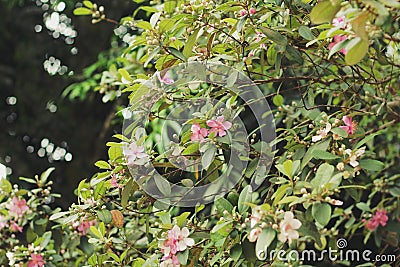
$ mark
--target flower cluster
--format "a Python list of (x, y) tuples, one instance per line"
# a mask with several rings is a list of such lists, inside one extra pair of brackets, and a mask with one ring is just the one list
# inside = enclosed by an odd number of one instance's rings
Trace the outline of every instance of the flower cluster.
[[(349, 27), (349, 24), (345, 22), (345, 16), (339, 16), (341, 17), (334, 18), (332, 22), (332, 25), (341, 29), (345, 29)], [(328, 49), (331, 50), (338, 44), (348, 39), (349, 38), (345, 35), (336, 35), (333, 37), (333, 41), (328, 45)], [(339, 51), (340, 52), (343, 54), (347, 54), (347, 50), (344, 48)]]
[(85, 236), (90, 227), (96, 225), (97, 221), (95, 220), (91, 220), (83, 219), (80, 221), (76, 221), (72, 223), (72, 227), (78, 231), (79, 235)]
[(178, 252), (181, 252), (194, 245), (194, 240), (188, 237), (190, 233), (187, 227), (180, 228), (180, 227), (175, 225), (171, 230), (167, 231), (167, 238), (160, 243), (159, 246), (163, 254), (162, 261), (160, 265), (162, 267), (171, 267), (180, 266), (177, 255)]
[(137, 144), (138, 143), (134, 141), (129, 144), (127, 144), (124, 148), (124, 154), (126, 158), (127, 162), (127, 165), (131, 167), (135, 165), (142, 165), (146, 164), (148, 160), (148, 156), (144, 151), (144, 146), (141, 146)]
[(6, 215), (0, 215), (0, 229), (6, 228), (9, 227), (9, 229), (13, 232), (22, 232), (23, 226), (25, 224), (24, 221), (25, 215), (29, 213), (31, 211), (30, 210), (25, 199), (20, 199), (19, 197), (15, 196), (11, 198), (5, 203), (5, 207), (7, 211)]
[[(287, 241), (290, 243), (294, 240), (299, 238), (299, 232), (297, 231), (302, 225), (299, 220), (294, 218), (294, 214), (290, 211), (282, 212), (283, 211), (277, 211), (275, 215), (277, 215), (274, 219), (275, 223), (270, 222), (270, 226), (264, 222), (260, 223), (265, 215), (266, 213), (258, 206), (254, 208), (250, 217), (250, 222), (251, 230), (248, 236), (249, 242), (256, 242), (258, 238), (261, 233), (263, 228), (267, 227), (271, 227), (277, 231), (279, 228), (278, 240), (283, 243)], [(281, 216), (283, 212), (283, 217), (282, 219)]]
[(232, 127), (232, 123), (228, 121), (225, 121), (224, 116), (218, 116), (216, 120), (207, 120), (206, 125), (211, 128), (210, 129), (209, 131), (207, 128), (202, 128), (199, 123), (194, 123), (191, 128), (191, 140), (194, 141), (203, 141), (207, 136), (211, 134), (215, 134), (215, 136), (219, 136), (222, 137), (226, 135), (226, 131), (230, 129)]
[(385, 226), (388, 220), (388, 218), (386, 210), (382, 210), (378, 209), (374, 215), (372, 217), (365, 225), (366, 228), (371, 231), (375, 231), (378, 227), (379, 225), (384, 226)]

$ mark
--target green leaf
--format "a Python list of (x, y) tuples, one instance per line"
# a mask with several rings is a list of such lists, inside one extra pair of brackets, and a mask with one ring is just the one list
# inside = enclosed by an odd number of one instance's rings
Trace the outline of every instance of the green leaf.
[(126, 70), (122, 68), (121, 68), (117, 70), (119, 71), (118, 72), (126, 81), (131, 82), (132, 82), (132, 78), (130, 76), (129, 72)]
[(111, 166), (106, 161), (100, 160), (101, 161), (97, 161), (95, 164), (95, 166), (96, 166), (101, 169), (111, 169)]
[(261, 28), (262, 32), (272, 41), (277, 44), (282, 46), (286, 46), (287, 44), (287, 38), (283, 35), (279, 33), (280, 32), (268, 28), (262, 27)]
[[(157, 56), (161, 49), (160, 47), (156, 47), (150, 54), (144, 64), (144, 67), (148, 67), (147, 66), (155, 56)], [(138, 89), (145, 87), (147, 88), (146, 86), (142, 86)]]
[(363, 202), (358, 202), (360, 203), (356, 203), (356, 207), (362, 211), (367, 212), (371, 211), (370, 207), (365, 203)]
[(379, 171), (383, 169), (385, 165), (384, 164), (383, 162), (377, 160), (369, 159), (363, 159), (359, 161), (359, 166), (363, 169), (369, 171)]
[(284, 101), (284, 99), (282, 95), (278, 94), (273, 97), (273, 101), (274, 105), (278, 107), (283, 105)]
[(83, 3), (86, 7), (90, 9), (93, 8), (93, 3), (90, 1), (87, 0), (83, 1)]
[(94, 236), (100, 238), (98, 239), (102, 239), (103, 237), (103, 236), (99, 230), (94, 226), (90, 226), (90, 231)]
[(348, 133), (346, 131), (339, 127), (336, 127), (331, 130), (334, 134), (340, 135), (338, 136), (345, 138), (349, 137), (348, 136)]
[(250, 185), (246, 185), (248, 186), (245, 186), (239, 196), (238, 203), (238, 209), (239, 213), (244, 214), (249, 208), (249, 207), (248, 203), (250, 203), (252, 198), (251, 196), (252, 194), (252, 190)]
[(187, 265), (188, 258), (189, 254), (189, 249), (186, 249), (186, 250), (182, 252), (178, 252), (177, 256), (179, 263), (183, 265)]
[(230, 250), (230, 255), (231, 257), (235, 262), (238, 261), (242, 253), (242, 248), (240, 244), (236, 243), (237, 244), (234, 244)]
[(374, 137), (381, 134), (382, 132), (383, 131), (379, 131), (373, 134), (371, 134), (367, 136), (361, 140), (355, 145), (353, 149), (355, 149), (359, 148), (366, 143), (372, 140), (373, 140)]
[(131, 178), (124, 187), (122, 191), (121, 202), (122, 207), (125, 208), (126, 208), (129, 198), (133, 192), (134, 190), (134, 183), (133, 178)]
[(312, 32), (311, 29), (306, 26), (300, 26), (298, 31), (301, 37), (302, 37), (307, 40), (313, 40), (315, 37)]
[(136, 23), (136, 27), (146, 30), (152, 30), (152, 25), (147, 21), (140, 21)]
[(322, 186), (325, 186), (331, 179), (333, 175), (334, 171), (334, 166), (331, 165), (327, 163), (322, 163), (324, 164), (320, 165), (316, 173), (315, 177), (312, 181), (313, 191), (313, 193), (320, 193), (322, 190)]
[(286, 191), (290, 185), (288, 184), (282, 184), (284, 185), (280, 185), (279, 187), (273, 195), (274, 202), (273, 200), (273, 206), (276, 206), (283, 197), (285, 196), (286, 192)]
[(63, 212), (59, 212), (54, 214), (50, 216), (49, 220), (56, 220), (70, 213), (70, 211), (67, 211)]
[(175, 48), (171, 47), (168, 47), (168, 51), (174, 56), (177, 58), (182, 60), (183, 61), (187, 61), (187, 59), (185, 55), (180, 51)]
[(188, 216), (192, 213), (189, 212), (185, 212), (179, 215), (179, 216), (174, 219), (176, 219), (176, 223), (179, 227), (183, 228), (182, 227), (185, 225), (187, 221)]
[(199, 30), (200, 29), (196, 29), (190, 36), (185, 44), (182, 54), (187, 58), (191, 56), (194, 45), (197, 39), (198, 34)]
[(215, 145), (211, 145), (207, 147), (207, 148), (203, 154), (201, 158), (201, 162), (202, 166), (207, 171), (211, 164), (214, 160), (217, 150), (216, 146)]
[(321, 1), (314, 6), (310, 14), (310, 18), (313, 24), (319, 24), (328, 22), (330, 23), (336, 15), (339, 10), (340, 10), (341, 6), (340, 7), (340, 2), (334, 5), (331, 0), (327, 0), (325, 1)]
[(340, 157), (329, 152), (320, 150), (313, 150), (312, 153), (313, 157), (317, 159), (330, 160), (332, 160), (340, 158)]
[(46, 248), (50, 241), (52, 236), (52, 232), (50, 231), (48, 231), (44, 233), (42, 237), (42, 241), (40, 243), (41, 247)]
[(79, 7), (75, 9), (74, 9), (73, 13), (75, 13), (73, 14), (79, 16), (82, 15), (91, 15), (92, 13), (93, 12), (89, 9), (84, 7)]
[(259, 255), (260, 251), (267, 252), (270, 245), (275, 238), (276, 234), (276, 231), (271, 227), (266, 227), (268, 228), (264, 228), (258, 238), (256, 244), (256, 249), (255, 249), (257, 257)]
[(112, 219), (112, 215), (110, 211), (106, 209), (102, 209), (102, 210), (97, 211), (97, 215), (99, 219), (103, 222), (107, 224), (111, 223)]
[(40, 179), (40, 183), (42, 187), (45, 183), (46, 183), (48, 178), (50, 175), (55, 169), (56, 168), (53, 167), (49, 168), (41, 174)]
[(347, 53), (345, 56), (345, 60), (346, 64), (350, 65), (354, 65), (361, 61), (365, 56), (368, 52), (369, 44), (368, 40), (364, 40), (359, 37), (356, 37), (349, 42), (346, 47), (347, 51)]
[(223, 213), (226, 209), (229, 213), (230, 212), (233, 210), (233, 206), (229, 201), (222, 197), (216, 200), (215, 203), (216, 208), (219, 213), (219, 214), (223, 214)]
[(330, 142), (330, 139), (326, 139), (326, 140), (312, 145), (307, 151), (304, 156), (302, 161), (301, 168), (303, 169), (313, 157), (313, 151), (316, 150), (326, 151), (329, 146)]
[(312, 215), (314, 218), (320, 225), (325, 226), (329, 223), (331, 217), (331, 213), (332, 211), (331, 206), (327, 203), (321, 203), (317, 202), (313, 204), (312, 209)]

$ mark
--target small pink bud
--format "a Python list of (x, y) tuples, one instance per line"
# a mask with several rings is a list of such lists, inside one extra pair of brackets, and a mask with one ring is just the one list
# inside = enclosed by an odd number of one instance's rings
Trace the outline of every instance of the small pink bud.
[(255, 54), (251, 52), (247, 55), (250, 57), (253, 57), (254, 55)]
[(247, 13), (247, 11), (243, 9), (241, 10), (240, 11), (240, 16), (242, 16), (242, 17), (246, 15)]
[(253, 7), (249, 9), (249, 13), (252, 15), (256, 14), (256, 8)]

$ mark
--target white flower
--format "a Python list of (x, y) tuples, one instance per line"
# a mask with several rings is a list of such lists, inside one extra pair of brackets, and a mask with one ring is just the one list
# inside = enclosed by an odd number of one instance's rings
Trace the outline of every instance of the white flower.
[(9, 266), (13, 266), (15, 263), (14, 253), (13, 253), (9, 251), (9, 252), (6, 253), (6, 255), (9, 261)]
[(144, 153), (144, 147), (142, 146), (138, 146), (136, 142), (133, 142), (131, 143), (125, 147), (124, 152), (127, 162), (127, 163), (129, 166), (138, 165), (144, 165), (147, 161), (147, 155), (148, 154)]
[(299, 220), (295, 219), (294, 220), (294, 216), (292, 212), (289, 211), (284, 213), (284, 218), (280, 223), (279, 225), (281, 232), (278, 236), (278, 239), (282, 242), (286, 242), (288, 239), (290, 244), (293, 239), (297, 239), (299, 238), (299, 234), (296, 230), (300, 228), (301, 227), (301, 223)]
[(330, 131), (332, 127), (330, 123), (327, 123), (326, 128), (324, 129), (321, 128), (321, 129), (317, 131), (317, 135), (312, 137), (312, 142), (316, 142), (321, 140), (327, 136), (327, 135)]
[(253, 210), (252, 214), (250, 218), (251, 219), (250, 222), (251, 228), (252, 228), (260, 221), (262, 217), (262, 213), (260, 208), (259, 207), (255, 207)]
[(355, 151), (350, 150), (352, 149), (347, 149), (346, 148), (345, 153), (350, 156), (349, 157), (350, 162), (349, 164), (353, 167), (357, 167), (359, 164), (358, 160), (357, 162), (358, 157), (359, 157), (365, 153), (365, 147), (363, 147)]
[(188, 228), (186, 227), (181, 228), (183, 229), (178, 228), (180, 227), (176, 225), (169, 231), (168, 232), (168, 238), (172, 240), (176, 240), (177, 242), (177, 251), (184, 251), (189, 245), (189, 247), (194, 245), (194, 241), (192, 238), (188, 238), (189, 234), (190, 234)]
[(259, 234), (260, 235), (262, 231), (263, 230), (259, 227), (256, 228), (251, 230), (249, 234), (248, 238), (250, 242), (255, 242), (258, 238)]
[(7, 174), (7, 170), (6, 166), (0, 163), (0, 181), (3, 179), (5, 179)]

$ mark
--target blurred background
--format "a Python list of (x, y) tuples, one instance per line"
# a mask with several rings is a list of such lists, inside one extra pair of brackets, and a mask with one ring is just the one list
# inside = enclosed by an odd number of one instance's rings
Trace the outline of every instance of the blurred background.
[[(72, 13), (77, 1), (61, 0), (0, 0), (0, 138), (0, 163), (7, 167), (4, 171), (13, 182), (17, 181), (19, 176), (32, 177), (50, 167), (57, 168), (51, 177), (54, 182), (54, 191), (62, 194), (63, 198), (55, 204), (66, 207), (76, 199), (73, 192), (80, 180), (91, 177), (97, 168), (93, 164), (96, 160), (107, 157), (105, 143), (113, 133), (120, 131), (120, 125), (113, 120), (117, 108), (116, 104), (105, 103), (101, 96), (94, 91), (101, 72), (108, 59), (120, 48), (124, 38), (130, 38), (126, 29), (117, 28), (111, 23), (103, 22), (93, 25), (88, 17), (76, 17)], [(115, 1), (100, 1), (106, 8), (109, 17), (118, 19), (131, 13), (134, 8), (130, 1)], [(80, 83), (72, 89), (70, 85)]]

